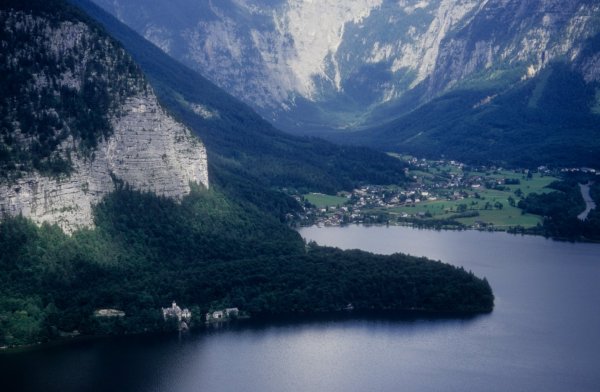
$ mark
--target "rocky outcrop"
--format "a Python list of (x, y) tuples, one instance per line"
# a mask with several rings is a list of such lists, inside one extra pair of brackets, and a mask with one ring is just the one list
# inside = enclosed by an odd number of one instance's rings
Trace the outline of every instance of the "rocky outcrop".
[(574, 1), (538, 0), (526, 2), (515, 0), (494, 1), (490, 0), (474, 13), (469, 22), (457, 30), (442, 43), (435, 66), (431, 73), (428, 83), (430, 94), (437, 94), (476, 73), (481, 73), (493, 68), (498, 69), (519, 69), (523, 78), (531, 78), (553, 60), (560, 59), (583, 65), (578, 67), (577, 71), (583, 74), (586, 80), (592, 81), (600, 71), (594, 59), (594, 53), (582, 56), (589, 39), (600, 32), (600, 25), (596, 22), (600, 12), (600, 5), (586, 1)]
[(190, 131), (164, 112), (153, 94), (130, 98), (123, 108), (126, 114), (113, 120), (114, 135), (98, 148), (95, 159), (101, 166), (106, 166), (111, 174), (137, 189), (151, 191), (157, 194), (175, 198), (180, 197), (190, 192), (190, 181), (208, 186), (208, 178), (206, 152), (204, 147)]
[(583, 58), (582, 58), (578, 65), (581, 72), (584, 78), (587, 83), (600, 82), (600, 53)]
[[(0, 179), (0, 217), (21, 215), (39, 223), (58, 224), (68, 234), (80, 228), (93, 226), (93, 207), (120, 184), (127, 184), (134, 189), (152, 192), (169, 198), (180, 199), (191, 191), (192, 182), (208, 187), (207, 156), (203, 144), (185, 127), (176, 121), (161, 108), (154, 93), (124, 50), (102, 32), (71, 14), (66, 21), (55, 15), (36, 15), (8, 10), (0, 10), (1, 48), (0, 65), (11, 87), (2, 97), (0, 137), (0, 151), (3, 155)], [(43, 171), (35, 166), (46, 167), (57, 161), (69, 164), (59, 171)], [(48, 162), (47, 166), (38, 165), (40, 161)], [(7, 156), (13, 160), (6, 164)]]
[(44, 177), (38, 173), (31, 173), (12, 183), (0, 184), (0, 210), (3, 215), (23, 215), (38, 223), (56, 223), (67, 233), (80, 228), (93, 226), (93, 206), (109, 193), (115, 189), (115, 181), (123, 181), (135, 189), (153, 192), (157, 194), (178, 199), (190, 192), (190, 183), (202, 184), (208, 188), (207, 156), (204, 146), (189, 130), (167, 115), (159, 105), (154, 95), (150, 93), (128, 99), (122, 110), (123, 115), (113, 118), (114, 134), (99, 144), (92, 158), (73, 157), (73, 174), (57, 178)]

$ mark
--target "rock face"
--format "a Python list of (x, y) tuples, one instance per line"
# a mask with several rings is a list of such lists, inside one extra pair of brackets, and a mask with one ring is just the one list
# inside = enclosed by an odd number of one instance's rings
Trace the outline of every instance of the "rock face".
[(136, 189), (174, 198), (180, 198), (190, 192), (190, 183), (202, 184), (208, 188), (207, 158), (205, 148), (190, 131), (165, 114), (164, 110), (159, 106), (153, 94), (129, 98), (123, 108), (124, 115), (113, 119), (114, 134), (98, 146), (92, 159), (74, 158), (74, 171), (70, 176), (56, 179), (42, 176), (38, 173), (32, 173), (10, 184), (0, 184), (0, 212), (14, 216), (21, 214), (39, 223), (56, 223), (68, 233), (80, 228), (93, 226), (92, 207), (115, 188), (115, 180), (124, 182)]
[(493, 68), (508, 69), (520, 69), (522, 78), (531, 78), (553, 61), (560, 59), (571, 63), (576, 71), (586, 76), (589, 81), (594, 80), (591, 74), (600, 70), (593, 65), (593, 58), (599, 54), (587, 53), (586, 48), (590, 46), (590, 42), (600, 31), (598, 20), (600, 13), (600, 6), (597, 2), (579, 1), (538, 0), (525, 2), (513, 0), (496, 1), (488, 0), (477, 12), (469, 23), (443, 41), (429, 83), (430, 90), (435, 93), (447, 88), (478, 72), (484, 72)]
[[(83, 151), (76, 128), (78, 123), (64, 118), (63, 112), (43, 105), (40, 109), (52, 112), (61, 136), (53, 154), (69, 158), (71, 170), (60, 175), (48, 176), (30, 167), (26, 170), (18, 167), (18, 174), (12, 177), (6, 176), (0, 183), (0, 215), (23, 215), (38, 223), (55, 223), (70, 233), (80, 228), (93, 226), (93, 206), (114, 189), (118, 183), (125, 183), (137, 190), (147, 191), (171, 198), (179, 199), (190, 192), (192, 182), (208, 187), (207, 157), (205, 147), (188, 129), (168, 115), (160, 106), (154, 93), (138, 71), (126, 76), (135, 80), (119, 94), (113, 93), (106, 115), (109, 128), (107, 135), (101, 135), (91, 151)], [(23, 67), (16, 67), (25, 80), (34, 80), (34, 83), (22, 83), (28, 91), (60, 96), (56, 89), (71, 88), (77, 92), (89, 77), (89, 63), (99, 64), (101, 57), (108, 64), (119, 63), (119, 58), (105, 52), (122, 50), (109, 41), (98, 44), (98, 37), (83, 23), (53, 23), (21, 14), (7, 20), (17, 21), (2, 27), (11, 31), (21, 28), (21, 33), (36, 30), (36, 37), (25, 42), (33, 43), (21, 54), (8, 52), (7, 61), (19, 64), (38, 41), (42, 45), (49, 43), (59, 58), (72, 57), (73, 53), (81, 54), (81, 46), (94, 49), (85, 51), (85, 57), (72, 61), (73, 67), (52, 75), (47, 71), (30, 76)], [(28, 131), (24, 125), (15, 120), (12, 132), (0, 135), (3, 149), (20, 148), (24, 151), (34, 150), (45, 134)], [(95, 70), (101, 80), (110, 80), (110, 75), (103, 75)], [(55, 38), (70, 36), (74, 39), (61, 41)], [(17, 147), (13, 144), (12, 140), (20, 140)], [(78, 73), (71, 70), (83, 69)], [(29, 30), (27, 26), (36, 26)], [(111, 88), (114, 84), (106, 83)]]
[[(190, 0), (148, 4), (139, 0), (93, 0), (171, 55), (199, 71), (227, 91), (251, 105), (266, 118), (289, 130), (306, 128), (307, 113), (312, 113), (310, 121), (339, 128), (352, 127), (350, 113), (370, 113), (374, 108), (401, 100), (408, 94), (418, 91), (417, 97), (411, 94), (411, 102), (420, 104), (473, 77), (497, 80), (500, 70), (529, 78), (557, 58), (571, 63), (590, 80), (598, 80), (598, 56), (585, 51), (588, 41), (600, 32), (600, 6), (597, 1), (585, 0), (400, 0), (355, 0), (351, 1), (325, 0), (230, 0), (201, 2)], [(326, 113), (319, 120), (318, 113)], [(143, 5), (144, 13), (138, 11)]]

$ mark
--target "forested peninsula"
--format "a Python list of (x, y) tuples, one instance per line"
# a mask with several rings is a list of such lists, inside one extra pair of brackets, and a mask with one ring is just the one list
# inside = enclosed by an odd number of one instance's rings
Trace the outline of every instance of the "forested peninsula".
[[(65, 235), (57, 226), (45, 225), (38, 227), (24, 218), (6, 219), (0, 225), (0, 346), (12, 346), (50, 341), (74, 332), (84, 335), (136, 333), (167, 330), (174, 326), (165, 322), (160, 309), (174, 300), (190, 308), (198, 326), (205, 312), (228, 307), (237, 307), (253, 317), (285, 315), (306, 315), (339, 311), (351, 304), (355, 311), (372, 310), (476, 313), (492, 311), (494, 298), (487, 281), (461, 269), (439, 262), (403, 255), (381, 256), (359, 251), (343, 251), (305, 243), (297, 233), (250, 205), (233, 202), (217, 191), (197, 188), (179, 204), (169, 199), (124, 188), (111, 195), (96, 208), (96, 229), (76, 231), (72, 236)], [(107, 319), (98, 318), (94, 311), (105, 308), (120, 309), (127, 316)]]

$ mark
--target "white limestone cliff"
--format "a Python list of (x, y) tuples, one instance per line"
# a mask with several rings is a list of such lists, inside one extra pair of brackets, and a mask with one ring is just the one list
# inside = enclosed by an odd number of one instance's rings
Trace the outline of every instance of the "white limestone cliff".
[[(59, 133), (68, 133), (68, 138), (60, 140), (55, 152), (71, 162), (72, 169), (69, 175), (64, 174), (57, 178), (46, 177), (22, 162), (17, 162), (14, 175), (0, 175), (0, 217), (21, 215), (39, 223), (57, 224), (66, 232), (71, 233), (80, 228), (93, 226), (93, 207), (115, 189), (116, 183), (125, 183), (137, 190), (153, 192), (166, 197), (180, 199), (191, 191), (191, 184), (196, 183), (208, 187), (207, 154), (202, 142), (161, 108), (155, 95), (139, 71), (131, 70), (126, 53), (110, 39), (81, 21), (71, 20), (50, 22), (46, 17), (30, 15), (22, 12), (2, 11), (0, 27), (5, 37), (20, 37), (18, 50), (2, 54), (1, 58), (11, 65), (10, 70), (21, 77), (19, 88), (25, 92), (19, 99), (35, 99), (44, 95), (59, 98), (61, 90), (81, 91), (86, 82), (95, 87), (106, 83), (110, 97), (110, 109), (92, 108), (80, 110), (99, 110), (110, 124), (109, 136), (101, 137), (93, 151), (83, 151), (75, 124), (49, 104), (38, 104), (31, 114), (34, 119), (42, 112), (49, 112), (60, 126), (47, 126), (36, 134), (13, 118), (10, 132), (5, 128), (0, 135), (0, 146), (11, 150), (15, 139), (23, 152), (32, 150), (41, 137), (52, 137)], [(58, 64), (56, 73), (40, 66), (34, 74), (27, 73), (27, 64), (35, 53), (49, 63)], [(9, 104), (8, 113), (16, 112), (15, 97)]]
[(586, 45), (586, 40), (597, 34), (600, 30), (597, 18), (600, 12), (600, 5), (589, 2), (546, 0), (539, 0), (530, 4), (514, 0), (507, 0), (500, 4), (496, 1), (490, 1), (486, 7), (480, 7), (472, 17), (480, 21), (489, 20), (494, 22), (486, 35), (482, 36), (471, 31), (469, 26), (459, 30), (440, 47), (436, 65), (430, 76), (430, 91), (437, 93), (472, 75), (502, 64), (505, 68), (512, 67), (523, 69), (523, 79), (532, 78), (551, 62), (557, 59), (567, 59), (573, 63), (573, 69), (581, 73), (586, 81), (593, 81), (598, 70), (594, 60), (594, 55), (581, 57), (582, 48)]
[(74, 171), (70, 176), (56, 179), (46, 177), (34, 172), (12, 183), (0, 184), (0, 212), (4, 215), (29, 217), (38, 224), (44, 223), (57, 224), (67, 233), (86, 227), (93, 227), (93, 207), (116, 188), (113, 177), (128, 184), (134, 189), (153, 192), (159, 195), (179, 199), (191, 191), (190, 182), (209, 186), (206, 151), (202, 144), (190, 131), (165, 113), (152, 93), (148, 93), (129, 98), (122, 109), (122, 115), (112, 119), (113, 135), (100, 143), (92, 159), (73, 158)]

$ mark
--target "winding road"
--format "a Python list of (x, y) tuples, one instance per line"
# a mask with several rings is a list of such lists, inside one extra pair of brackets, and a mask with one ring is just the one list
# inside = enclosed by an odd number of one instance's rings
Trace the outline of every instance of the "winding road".
[(582, 196), (586, 204), (586, 209), (582, 213), (578, 215), (578, 219), (582, 221), (586, 220), (590, 211), (596, 208), (596, 205), (590, 194), (590, 187), (591, 183), (586, 184), (579, 184)]

